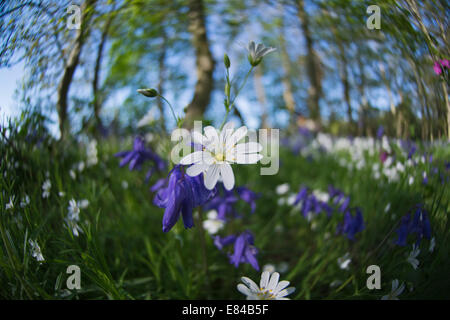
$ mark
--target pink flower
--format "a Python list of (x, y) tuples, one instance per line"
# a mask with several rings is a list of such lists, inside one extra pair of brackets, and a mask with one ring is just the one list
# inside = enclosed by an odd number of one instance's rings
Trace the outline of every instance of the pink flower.
[(442, 59), (440, 60), (435, 62), (433, 66), (434, 71), (437, 75), (441, 75), (443, 73), (443, 69), (444, 67), (448, 69), (450, 69), (450, 61), (446, 59)]
[(437, 75), (441, 75), (442, 74), (442, 70), (439, 62), (435, 62), (433, 66), (434, 71)]

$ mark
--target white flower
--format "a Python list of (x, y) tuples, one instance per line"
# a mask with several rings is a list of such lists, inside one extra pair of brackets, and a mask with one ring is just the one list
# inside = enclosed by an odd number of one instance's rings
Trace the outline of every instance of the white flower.
[[(82, 207), (82, 201), (77, 202), (73, 199), (69, 200), (68, 215), (65, 220), (67, 225), (71, 230), (73, 235), (77, 237), (79, 236), (79, 232), (83, 232), (82, 231), (78, 224), (79, 219), (80, 207)], [(83, 200), (83, 201), (87, 201), (88, 200)]]
[(262, 145), (256, 142), (252, 142), (236, 144), (247, 135), (247, 127), (243, 126), (234, 131), (234, 126), (232, 122), (228, 122), (223, 128), (220, 133), (212, 126), (207, 126), (204, 130), (205, 136), (196, 131), (193, 131), (192, 138), (194, 142), (202, 146), (202, 151), (196, 151), (188, 155), (181, 159), (180, 164), (185, 165), (193, 164), (186, 171), (189, 176), (196, 176), (204, 172), (204, 184), (207, 189), (212, 190), (220, 179), (227, 190), (231, 190), (234, 186), (235, 182), (233, 171), (230, 164), (234, 163), (241, 164), (253, 164), (258, 162), (263, 157), (258, 152), (262, 150)]
[(207, 220), (203, 221), (203, 226), (205, 230), (207, 230), (208, 233), (212, 235), (215, 234), (224, 227), (225, 223), (224, 221), (217, 218), (218, 214), (216, 210), (212, 210), (207, 213)]
[(89, 204), (89, 200), (85, 199), (81, 199), (83, 200), (78, 201), (78, 205), (81, 209), (85, 209), (87, 208)]
[(413, 176), (409, 176), (409, 182), (408, 180), (409, 185), (412, 185), (414, 182), (414, 177)]
[(294, 292), (296, 288), (292, 287), (287, 288), (290, 283), (289, 281), (279, 281), (279, 273), (275, 272), (274, 271), (271, 275), (268, 271), (264, 271), (261, 276), (260, 284), (259, 288), (254, 281), (246, 277), (242, 277), (241, 279), (244, 284), (238, 284), (237, 289), (242, 293), (247, 296), (247, 300), (289, 300), (286, 296)]
[(37, 261), (41, 262), (45, 260), (41, 252), (41, 250), (37, 242), (33, 240), (29, 239), (29, 243), (31, 247), (32, 255)]
[(248, 55), (248, 59), (250, 63), (252, 66), (256, 66), (261, 62), (263, 57), (268, 54), (276, 50), (276, 48), (268, 47), (266, 47), (262, 44), (258, 44), (256, 45), (254, 41), (251, 41), (248, 45), (247, 49), (249, 53)]
[(413, 249), (410, 253), (407, 259), (407, 262), (409, 262), (415, 270), (418, 268), (419, 262), (417, 258), (417, 257), (420, 253), (420, 248), (419, 250), (418, 246), (413, 245)]
[(337, 259), (338, 264), (340, 268), (340, 269), (347, 270), (349, 269), (349, 266), (351, 261), (350, 254), (347, 252), (344, 256)]
[(88, 145), (86, 150), (87, 158), (86, 164), (88, 167), (91, 166), (95, 165), (98, 163), (98, 159), (97, 154), (98, 154), (97, 149), (97, 142), (94, 138)]
[(28, 195), (25, 195), (25, 197), (23, 197), (20, 203), (20, 207), (23, 208), (30, 204), (30, 199)]
[(266, 272), (272, 273), (276, 271), (274, 270), (276, 270), (274, 265), (272, 264), (267, 264), (263, 266), (263, 272), (268, 271)]
[(64, 197), (65, 196), (65, 192), (61, 191), (58, 193), (59, 197)]
[(391, 205), (390, 201), (386, 206), (384, 210), (385, 214), (386, 213), (390, 210)]
[(431, 242), (430, 240), (429, 252), (433, 253), (432, 252), (434, 251), (435, 245), (435, 237), (432, 237)]
[(43, 191), (42, 196), (44, 198), (48, 198), (50, 195), (51, 183), (49, 179), (46, 179), (43, 184), (42, 187)]
[(14, 202), (15, 196), (11, 196), (9, 199), (9, 203), (6, 204), (5, 208), (6, 210), (13, 209), (14, 207)]
[(278, 185), (275, 190), (277, 195), (281, 195), (285, 194), (289, 191), (290, 187), (289, 189), (289, 184), (287, 183), (283, 183), (285, 184)]
[(73, 199), (72, 198), (69, 202), (68, 213), (68, 219), (71, 220), (78, 221), (79, 219), (80, 208), (79, 207), (77, 202)]
[(342, 281), (340, 280), (335, 280), (331, 282), (330, 285), (331, 288), (337, 287), (341, 285), (342, 283)]
[(76, 175), (75, 171), (71, 169), (69, 172), (69, 174), (74, 181), (76, 179)]
[(85, 167), (85, 163), (82, 161), (81, 161), (77, 164), (77, 168), (79, 172), (82, 172), (83, 171)]
[(121, 182), (122, 189), (123, 188), (124, 189), (128, 189), (128, 182), (124, 180)]
[(382, 297), (381, 300), (399, 300), (397, 297), (404, 291), (405, 287), (404, 282), (399, 288), (399, 283), (398, 279), (396, 279), (392, 281), (392, 289), (390, 293), (389, 294)]

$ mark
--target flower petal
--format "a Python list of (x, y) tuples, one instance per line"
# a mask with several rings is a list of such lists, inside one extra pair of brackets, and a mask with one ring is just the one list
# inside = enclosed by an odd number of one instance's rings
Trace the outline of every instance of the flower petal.
[(254, 281), (247, 277), (241, 277), (241, 281), (253, 292), (255, 293), (259, 291), (259, 287), (257, 285)]
[(260, 285), (261, 288), (267, 288), (268, 282), (269, 282), (270, 272), (266, 271), (264, 271), (261, 276)]
[(234, 186), (235, 182), (233, 171), (230, 164), (226, 163), (220, 165), (220, 173), (226, 190), (232, 190)]
[(277, 285), (279, 280), (279, 276), (280, 276), (278, 272), (273, 272), (270, 279), (269, 283), (266, 289), (273, 290), (275, 289)]
[(263, 156), (259, 154), (253, 153), (255, 154), (237, 154), (237, 156), (235, 162), (239, 164), (254, 164), (256, 163), (263, 158)]
[(204, 176), (204, 182), (205, 186), (208, 190), (212, 190), (215, 186), (216, 185), (220, 175), (220, 169), (219, 165), (210, 165)]
[(198, 175), (205, 171), (209, 168), (209, 165), (202, 163), (197, 163), (187, 168), (186, 172), (189, 176), (193, 177)]

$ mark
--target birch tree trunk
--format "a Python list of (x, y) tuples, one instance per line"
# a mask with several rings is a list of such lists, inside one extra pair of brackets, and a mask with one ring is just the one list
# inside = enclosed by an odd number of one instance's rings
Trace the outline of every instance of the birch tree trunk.
[(196, 67), (197, 81), (195, 86), (194, 95), (192, 100), (186, 109), (186, 116), (184, 125), (190, 129), (193, 125), (193, 121), (197, 119), (201, 119), (208, 106), (210, 101), (210, 97), (213, 87), (213, 81), (214, 61), (209, 46), (205, 23), (205, 18), (203, 0), (190, 0), (189, 5), (189, 30), (192, 35), (192, 40), (196, 55)]

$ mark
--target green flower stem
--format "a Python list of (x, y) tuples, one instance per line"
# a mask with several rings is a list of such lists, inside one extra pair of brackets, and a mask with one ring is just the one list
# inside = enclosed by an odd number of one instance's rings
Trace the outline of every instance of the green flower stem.
[(175, 123), (176, 123), (178, 127), (179, 126), (179, 122), (177, 116), (176, 116), (173, 108), (169, 101), (163, 96), (159, 94), (158, 93), (158, 97), (165, 101), (169, 106), (173, 117), (174, 117)]
[[(252, 66), (247, 73), (242, 84), (239, 88), (233, 100), (226, 110), (226, 114), (222, 123), (220, 127), (220, 131), (222, 129), (228, 117), (229, 113), (233, 110), (236, 99), (241, 91), (245, 85), (247, 81), (249, 76), (253, 70), (254, 68), (254, 66)], [(229, 102), (230, 101), (230, 97), (227, 97), (227, 101)], [(227, 83), (228, 81), (228, 72), (227, 74)]]

